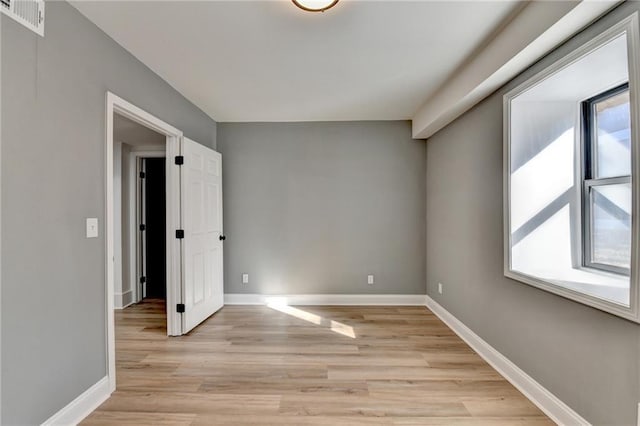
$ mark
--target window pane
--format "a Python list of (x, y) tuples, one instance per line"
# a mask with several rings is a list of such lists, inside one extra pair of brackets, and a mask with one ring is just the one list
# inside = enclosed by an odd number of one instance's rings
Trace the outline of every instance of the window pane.
[(595, 104), (597, 135), (597, 178), (627, 176), (631, 174), (630, 137), (630, 115), (629, 90)]
[(591, 187), (592, 219), (592, 245), (593, 249), (592, 262), (626, 268), (630, 268), (631, 242), (631, 183), (595, 186)]

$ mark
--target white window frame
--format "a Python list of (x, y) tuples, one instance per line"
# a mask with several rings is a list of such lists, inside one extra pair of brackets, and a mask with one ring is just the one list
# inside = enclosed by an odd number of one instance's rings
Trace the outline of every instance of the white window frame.
[(580, 175), (582, 193), (580, 206), (581, 210), (582, 230), (581, 260), (584, 267), (609, 272), (616, 274), (629, 276), (630, 269), (622, 267), (598, 262), (593, 259), (594, 251), (594, 244), (593, 237), (594, 233), (592, 217), (594, 213), (591, 199), (593, 188), (604, 187), (608, 185), (631, 184), (631, 175), (626, 175), (607, 177), (598, 177), (597, 167), (599, 155), (597, 141), (596, 114), (594, 107), (596, 104), (625, 92), (629, 92), (628, 81), (580, 102), (580, 118), (582, 131), (579, 137), (579, 144), (582, 151), (581, 162), (582, 169)]
[[(638, 13), (636, 12), (595, 37), (505, 94), (503, 98), (504, 126), (503, 164), (504, 244), (504, 275), (510, 278), (635, 322), (640, 323), (640, 291), (639, 287), (640, 247), (640, 44)], [(628, 306), (609, 301), (561, 286), (552, 282), (511, 269), (511, 225), (510, 221), (511, 153), (511, 122), (511, 101), (528, 90), (614, 39), (626, 33), (627, 46), (631, 121), (632, 225), (630, 287), (630, 297)]]

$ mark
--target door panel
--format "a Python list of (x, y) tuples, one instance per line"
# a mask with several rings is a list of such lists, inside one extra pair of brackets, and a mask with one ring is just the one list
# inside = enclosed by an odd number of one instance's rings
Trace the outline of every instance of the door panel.
[(222, 234), (222, 167), (220, 154), (184, 137), (182, 148), (184, 163), (181, 168), (182, 214), (184, 234), (183, 249), (183, 265), (184, 269), (183, 294), (185, 309), (183, 316), (183, 333), (187, 333), (223, 306), (223, 253), (222, 242), (219, 238)]

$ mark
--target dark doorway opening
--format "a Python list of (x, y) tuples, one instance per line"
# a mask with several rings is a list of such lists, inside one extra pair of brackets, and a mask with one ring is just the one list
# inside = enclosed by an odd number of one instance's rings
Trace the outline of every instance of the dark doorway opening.
[(146, 275), (146, 298), (155, 299), (166, 299), (166, 197), (165, 158), (144, 158), (144, 177), (144, 222), (145, 226), (144, 239), (146, 255), (144, 260)]

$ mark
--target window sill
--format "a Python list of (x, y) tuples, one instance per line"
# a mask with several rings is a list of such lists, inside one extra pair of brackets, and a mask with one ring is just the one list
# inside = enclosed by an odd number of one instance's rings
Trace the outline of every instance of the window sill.
[(547, 270), (530, 270), (526, 271), (510, 270), (505, 270), (505, 276), (567, 298), (602, 310), (636, 322), (640, 322), (630, 305), (630, 282), (629, 277), (585, 268), (566, 268), (568, 269), (551, 271)]
[(601, 271), (594, 271), (593, 269), (582, 268), (578, 269), (574, 269), (570, 279), (566, 279), (557, 280), (555, 284), (578, 292), (583, 293), (627, 307), (630, 306), (629, 277), (621, 275), (611, 274)]
[(538, 280), (544, 281), (554, 286), (560, 287), (620, 305), (625, 307), (629, 307), (630, 300), (629, 287), (629, 277), (586, 268), (558, 268), (556, 269), (534, 270), (520, 271), (514, 270), (513, 272), (532, 277)]

